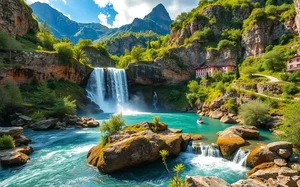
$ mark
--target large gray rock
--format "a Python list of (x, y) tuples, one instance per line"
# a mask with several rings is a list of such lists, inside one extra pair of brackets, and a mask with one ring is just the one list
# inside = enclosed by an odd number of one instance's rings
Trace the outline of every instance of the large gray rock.
[(258, 130), (255, 126), (249, 126), (240, 125), (236, 126), (233, 126), (228, 128), (223, 131), (226, 132), (230, 131), (239, 136), (246, 139), (249, 138), (253, 139), (254, 138), (259, 138), (259, 134), (260, 134)]
[(232, 184), (231, 186), (234, 187), (268, 187), (265, 184), (253, 179), (248, 179), (246, 180), (241, 180), (237, 182)]
[(45, 120), (39, 121), (35, 123), (30, 126), (33, 130), (37, 130), (37, 131), (41, 130), (41, 131), (45, 130), (49, 130), (55, 128), (56, 124), (59, 121), (56, 119), (49, 119)]
[(22, 134), (23, 136), (23, 128), (21, 127), (0, 127), (0, 137), (4, 135), (9, 135), (13, 137), (15, 140), (15, 138), (19, 138)]
[(28, 146), (26, 147), (19, 147), (8, 150), (1, 150), (0, 153), (0, 165), (4, 167), (10, 167), (22, 165), (24, 164), (30, 159), (28, 155), (30, 155), (33, 151), (32, 147)]
[(216, 177), (211, 177), (193, 176), (186, 176), (186, 180), (185, 178), (186, 183), (186, 187), (230, 187), (231, 185), (227, 183), (227, 182), (220, 178)]
[(227, 115), (224, 116), (219, 120), (223, 123), (227, 123), (236, 124), (237, 122), (231, 117)]
[(293, 146), (290, 142), (280, 141), (279, 142), (275, 142), (267, 144), (267, 148), (268, 147), (270, 151), (278, 152), (280, 148), (281, 149), (285, 149), (291, 153), (293, 152)]

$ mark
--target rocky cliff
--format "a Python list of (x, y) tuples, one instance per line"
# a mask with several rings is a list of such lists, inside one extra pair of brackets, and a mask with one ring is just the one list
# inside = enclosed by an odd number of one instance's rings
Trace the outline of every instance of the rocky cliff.
[(32, 16), (32, 11), (30, 7), (23, 1), (25, 0), (3, 0), (1, 1), (0, 2), (0, 30), (6, 32), (12, 36), (22, 36), (26, 34), (31, 31), (38, 31), (38, 23)]
[(296, 23), (299, 35), (300, 35), (300, 0), (294, 0), (295, 9), (297, 14), (295, 19), (295, 23)]
[(92, 69), (86, 66), (76, 63), (72, 63), (74, 64), (69, 66), (63, 64), (59, 59), (58, 55), (54, 53), (38, 52), (13, 51), (11, 55), (12, 57), (10, 61), (10, 53), (4, 50), (0, 50), (0, 61), (4, 62), (4, 67), (0, 69), (0, 83), (12, 82), (18, 84), (29, 82), (36, 77), (41, 82), (53, 79), (60, 79), (62, 78), (78, 84), (82, 83), (91, 71)]

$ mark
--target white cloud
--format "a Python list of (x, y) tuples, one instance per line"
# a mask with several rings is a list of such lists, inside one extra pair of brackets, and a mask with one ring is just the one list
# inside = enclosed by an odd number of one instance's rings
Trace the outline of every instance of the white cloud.
[(26, 0), (27, 3), (30, 4), (37, 2), (48, 3), (49, 3), (49, 0)]
[[(152, 8), (153, 8), (160, 3), (161, 3), (165, 6), (169, 13), (171, 18), (174, 19), (182, 12), (186, 12), (196, 7), (199, 1), (200, 0), (150, 0), (152, 1), (144, 0), (94, 0), (94, 1), (98, 6), (102, 8), (106, 6), (111, 4), (113, 5), (115, 10), (118, 14), (115, 19), (115, 20), (112, 25), (109, 26), (114, 27), (119, 27), (123, 25), (128, 24), (132, 22), (134, 18), (142, 18), (150, 12), (151, 12)], [(99, 17), (100, 15), (97, 17), (100, 19)]]
[(66, 16), (70, 19), (71, 19), (71, 15), (69, 14), (67, 15)]
[(108, 27), (112, 27), (110, 26), (112, 25), (108, 24), (108, 19), (110, 16), (111, 15), (107, 15), (100, 13), (98, 16), (99, 19), (101, 24)]

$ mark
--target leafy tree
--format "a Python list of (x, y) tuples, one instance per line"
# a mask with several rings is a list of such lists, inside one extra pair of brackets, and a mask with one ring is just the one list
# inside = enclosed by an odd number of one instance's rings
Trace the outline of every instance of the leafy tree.
[(274, 72), (279, 72), (283, 70), (286, 67), (285, 62), (284, 56), (282, 55), (282, 51), (278, 49), (275, 49), (269, 52), (264, 54), (261, 60), (263, 62), (265, 69), (270, 70)]
[(23, 104), (23, 100), (22, 95), (18, 86), (12, 84), (8, 84), (5, 86), (5, 90), (7, 94), (7, 95), (6, 99), (7, 97), (6, 105), (19, 106)]
[(184, 170), (185, 168), (183, 164), (181, 163), (177, 164), (173, 169), (173, 170), (175, 173), (175, 175), (174, 176), (170, 170), (169, 169), (166, 160), (167, 156), (169, 156), (169, 152), (166, 150), (162, 150), (161, 149), (160, 154), (162, 158), (162, 161), (166, 169), (168, 174), (171, 178), (172, 179), (169, 185), (169, 187), (185, 187), (185, 181), (184, 179), (180, 177), (180, 175)]
[(249, 67), (245, 67), (242, 72), (245, 74), (247, 74), (249, 78), (252, 78), (253, 74), (255, 74), (257, 72), (257, 68), (252, 66), (247, 66)]
[(77, 42), (79, 43), (76, 45), (79, 49), (83, 49), (84, 47), (88, 47), (93, 45), (93, 44), (92, 40), (88, 39), (84, 40), (85, 39), (81, 39)]
[(16, 40), (7, 34), (7, 33), (0, 31), (0, 50), (1, 48), (4, 49), (8, 49), (10, 52), (10, 62), (12, 57), (11, 51), (13, 50), (17, 50), (21, 49), (21, 44)]
[(58, 54), (61, 61), (65, 64), (72, 64), (73, 54), (73, 47), (71, 43), (63, 42), (61, 42), (56, 44), (55, 43), (54, 47)]
[(240, 77), (239, 66), (236, 66), (235, 77), (235, 78), (237, 81)]
[(127, 56), (122, 56), (119, 61), (117, 67), (120, 68), (126, 68), (130, 63), (131, 61), (132, 63), (132, 56), (130, 55), (125, 55)]
[(37, 91), (33, 92), (30, 98), (29, 99), (32, 104), (36, 105), (40, 108), (46, 108), (54, 106), (56, 102), (57, 97), (56, 96), (54, 91), (49, 88), (48, 88), (47, 84), (42, 84), (37, 87)]
[(82, 49), (75, 47), (73, 52), (73, 56), (75, 60), (83, 64), (85, 64), (89, 62), (89, 59), (86, 54)]
[(249, 102), (242, 105), (241, 106), (239, 110), (239, 117), (241, 118), (245, 125), (254, 125), (256, 126), (264, 124), (266, 120), (268, 117), (268, 113), (270, 109), (270, 107), (269, 105), (258, 100), (251, 100), (253, 101), (249, 101)]
[(141, 60), (142, 54), (145, 50), (145, 49), (140, 46), (137, 46), (133, 48), (131, 52), (131, 55), (134, 60)]
[(299, 137), (300, 131), (300, 116), (299, 114), (300, 102), (295, 102), (295, 103), (287, 105), (284, 109), (284, 124), (278, 128), (284, 132), (280, 137), (283, 140), (288, 141), (298, 146), (300, 145), (300, 135)]

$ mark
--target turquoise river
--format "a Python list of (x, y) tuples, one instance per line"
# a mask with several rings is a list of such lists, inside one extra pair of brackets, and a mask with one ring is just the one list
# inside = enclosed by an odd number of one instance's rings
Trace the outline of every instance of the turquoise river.
[[(117, 186), (124, 187), (134, 186), (138, 187), (157, 186), (168, 186), (169, 179), (160, 160), (155, 163), (142, 166), (111, 175), (100, 174), (97, 169), (91, 167), (86, 164), (86, 155), (90, 148), (99, 143), (101, 134), (98, 129), (68, 129), (63, 131), (35, 132), (31, 130), (25, 130), (25, 135), (30, 137), (34, 143), (30, 145), (34, 148), (34, 153), (30, 156), (31, 160), (26, 164), (20, 167), (8, 169), (0, 169), (0, 186), (20, 186), (24, 187), (45, 186), (100, 186), (113, 187)], [(171, 167), (180, 162), (185, 164), (185, 168), (184, 175), (218, 176), (230, 183), (232, 183), (244, 178), (249, 169), (230, 161), (225, 160), (221, 158), (206, 157), (191, 153), (182, 153), (175, 159), (168, 159), (169, 166)], [(172, 128), (182, 128), (184, 133), (199, 133), (205, 136), (204, 142), (216, 142), (216, 133), (230, 126), (213, 119), (204, 118), (205, 124), (199, 126), (196, 122), (198, 115), (190, 113), (139, 113), (137, 114), (129, 114), (123, 116), (128, 125), (144, 121), (152, 121), (153, 117), (159, 115), (162, 121), (166, 123)], [(275, 140), (270, 132), (261, 130), (261, 142), (269, 142)], [(98, 115), (88, 115), (100, 121), (109, 119), (109, 114), (100, 114)]]

